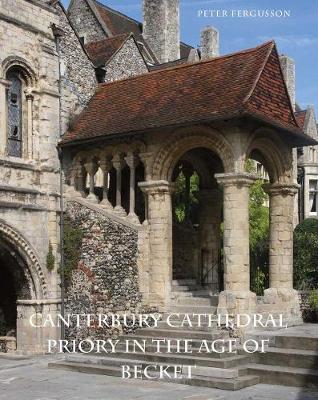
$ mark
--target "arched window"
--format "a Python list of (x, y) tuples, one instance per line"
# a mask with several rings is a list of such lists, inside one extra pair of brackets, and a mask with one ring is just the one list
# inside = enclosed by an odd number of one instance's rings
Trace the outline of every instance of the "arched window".
[(8, 122), (7, 131), (7, 152), (9, 156), (22, 157), (23, 148), (22, 137), (22, 123), (23, 113), (22, 109), (23, 105), (23, 101), (22, 97), (23, 91), (23, 85), (18, 71), (12, 70), (7, 73), (7, 79), (10, 83), (9, 90), (8, 88), (7, 107)]

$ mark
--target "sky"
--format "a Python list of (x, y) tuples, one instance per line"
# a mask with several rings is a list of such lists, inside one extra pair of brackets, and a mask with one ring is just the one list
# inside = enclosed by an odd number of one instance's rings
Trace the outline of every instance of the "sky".
[[(181, 12), (181, 40), (197, 48), (200, 42), (200, 32), (203, 27), (210, 25), (216, 27), (220, 33), (220, 47), (221, 55), (252, 47), (272, 39), (276, 41), (279, 53), (287, 55), (294, 59), (296, 63), (296, 96), (298, 104), (304, 109), (309, 105), (314, 105), (318, 116), (318, 90), (317, 79), (318, 57), (318, 0), (180, 0)], [(140, 21), (142, 20), (142, 0), (99, 0), (104, 4)], [(286, 14), (291, 16), (270, 18), (252, 17), (238, 17), (238, 10), (276, 10), (279, 16), (281, 10), (285, 10)], [(226, 11), (228, 16), (222, 17), (222, 10)], [(206, 17), (202, 16), (202, 10), (207, 10)], [(69, 0), (63, 0), (63, 4), (67, 7)], [(235, 10), (233, 16), (231, 10)], [(216, 15), (218, 9), (219, 16)]]

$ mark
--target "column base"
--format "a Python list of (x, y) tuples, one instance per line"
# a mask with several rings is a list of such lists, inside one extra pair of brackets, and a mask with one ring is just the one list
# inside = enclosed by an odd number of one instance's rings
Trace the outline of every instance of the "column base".
[(270, 309), (273, 314), (282, 314), (285, 323), (289, 326), (303, 324), (302, 316), (300, 308), (300, 301), (298, 293), (295, 289), (289, 288), (269, 288), (264, 291), (263, 304), (270, 305)]
[(104, 199), (99, 203), (100, 205), (101, 206), (107, 210), (113, 211), (111, 210), (113, 210), (113, 206), (112, 205), (109, 201), (108, 199)]
[(86, 197), (86, 201), (87, 200), (91, 202), (96, 204), (100, 202), (99, 201), (96, 195), (91, 193), (92, 194), (90, 194)]
[(137, 224), (141, 224), (140, 223), (138, 216), (134, 213), (129, 213), (127, 218), (132, 222)]
[(238, 314), (251, 314), (255, 313), (257, 299), (256, 294), (250, 291), (240, 291), (226, 290), (221, 292), (219, 296), (219, 300), (217, 312), (219, 314), (237, 315)]
[(118, 214), (116, 215), (118, 215), (122, 217), (127, 217), (127, 213), (126, 212), (122, 206), (117, 206), (114, 208), (114, 212)]

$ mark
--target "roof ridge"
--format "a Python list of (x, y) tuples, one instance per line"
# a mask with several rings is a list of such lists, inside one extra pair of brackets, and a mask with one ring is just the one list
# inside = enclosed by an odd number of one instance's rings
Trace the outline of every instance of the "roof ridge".
[(268, 44), (271, 43), (271, 45), (263, 62), (260, 68), (256, 78), (253, 84), (251, 89), (244, 100), (243, 101), (242, 105), (244, 106), (244, 104), (248, 102), (252, 95), (258, 83), (266, 65), (268, 61), (270, 55), (273, 49), (276, 46), (274, 41), (270, 41), (272, 42), (268, 42)]
[(120, 83), (126, 81), (138, 80), (145, 76), (163, 73), (173, 70), (193, 67), (210, 63), (220, 60), (233, 57), (240, 54), (247, 54), (257, 50), (270, 44), (276, 43), (272, 40), (271, 40), (252, 48), (231, 53), (225, 55), (212, 58), (212, 59), (177, 65), (161, 70), (155, 70), (148, 73), (130, 77), (125, 78), (117, 81), (100, 83), (98, 87), (103, 87)]
[(137, 24), (142, 26), (143, 25), (142, 22), (139, 21), (133, 18), (128, 16), (128, 15), (122, 13), (106, 5), (97, 0), (93, 0), (96, 4), (102, 7), (111, 12), (127, 19)]
[(127, 38), (132, 35), (131, 31), (130, 33), (124, 33), (102, 39), (90, 42), (85, 44), (85, 46), (88, 46), (98, 44), (103, 42), (110, 41), (116, 39), (118, 39), (122, 37), (124, 38), (128, 37)]

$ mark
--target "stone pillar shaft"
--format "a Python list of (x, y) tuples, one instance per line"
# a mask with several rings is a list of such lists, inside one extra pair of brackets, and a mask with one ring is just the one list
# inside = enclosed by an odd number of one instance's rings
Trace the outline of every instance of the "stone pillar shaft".
[(108, 160), (102, 160), (100, 163), (100, 167), (103, 173), (103, 198), (100, 204), (106, 208), (112, 209), (113, 208), (109, 200), (108, 199), (108, 194), (109, 188), (108, 190), (109, 182), (109, 173), (111, 169), (112, 165), (110, 161)]
[(150, 181), (148, 182), (141, 182), (139, 185), (146, 195), (148, 199), (148, 217), (150, 228), (150, 262), (151, 266), (150, 275), (150, 297), (154, 303), (157, 302), (157, 305), (164, 306), (168, 299), (172, 278), (172, 205), (171, 196), (174, 186), (165, 181)]
[(98, 169), (98, 166), (96, 161), (93, 160), (84, 164), (86, 170), (89, 175), (89, 194), (87, 197), (90, 201), (97, 202), (98, 202), (98, 200), (95, 194), (95, 180), (94, 178), (96, 173)]
[(222, 184), (224, 189), (224, 267), (225, 273), (224, 278), (225, 290), (242, 291), (250, 291), (250, 270), (249, 247), (249, 188), (255, 179), (248, 174), (230, 174), (220, 174), (216, 175), (218, 183)]
[(7, 107), (6, 92), (7, 90), (10, 86), (10, 81), (8, 81), (4, 79), (0, 79), (0, 155), (3, 155), (2, 156), (6, 155), (7, 139)]
[(284, 288), (293, 289), (293, 227), (294, 198), (298, 190), (298, 184), (286, 185), (274, 184), (272, 185), (265, 185), (264, 187), (270, 198), (270, 237), (269, 260), (269, 268), (270, 288)]
[(121, 194), (122, 184), (122, 171), (124, 164), (123, 160), (121, 156), (121, 155), (116, 154), (118, 155), (113, 156), (112, 163), (116, 171), (116, 205), (114, 210), (123, 216), (126, 216), (126, 213), (122, 206), (122, 198)]
[(34, 98), (32, 94), (28, 91), (26, 94), (27, 104), (27, 157), (30, 159), (34, 158), (33, 157), (33, 100)]
[(133, 153), (129, 153), (125, 159), (126, 162), (129, 167), (130, 171), (130, 194), (129, 209), (129, 213), (128, 217), (132, 220), (136, 222), (140, 222), (136, 214), (135, 213), (135, 200), (136, 196), (135, 192), (136, 178), (136, 168), (138, 161), (136, 157)]

